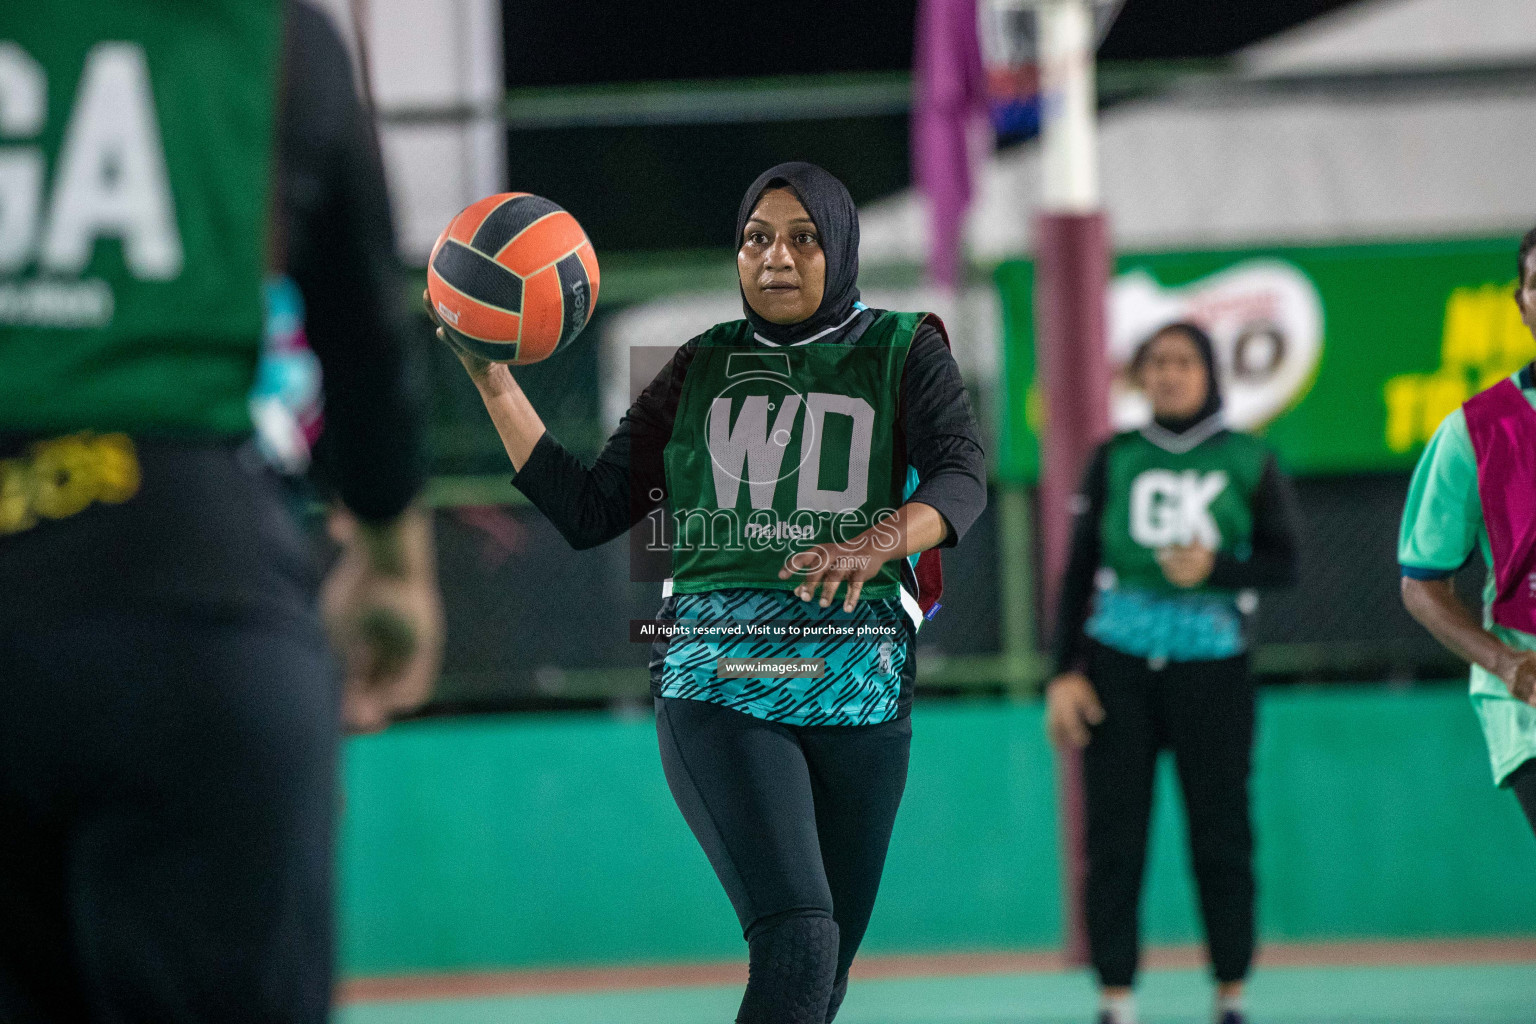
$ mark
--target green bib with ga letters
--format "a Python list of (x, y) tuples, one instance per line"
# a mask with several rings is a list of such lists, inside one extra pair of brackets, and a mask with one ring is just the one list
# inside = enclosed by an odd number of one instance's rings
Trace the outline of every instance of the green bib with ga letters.
[(1107, 457), (1107, 498), (1101, 522), (1102, 564), (1115, 572), (1119, 586), (1155, 591), (1185, 593), (1167, 582), (1156, 560), (1158, 548), (1199, 543), (1212, 550), (1246, 559), (1251, 549), (1253, 496), (1259, 485), (1269, 453), (1259, 440), (1240, 433), (1221, 431), (1184, 451), (1170, 450), (1137, 431), (1120, 434), (1110, 442)]
[[(799, 581), (777, 579), (787, 555), (823, 542), (847, 540), (888, 518), (901, 504), (906, 467), (896, 465), (895, 436), (902, 374), (911, 339), (926, 314), (885, 312), (853, 343), (770, 347), (756, 341), (746, 320), (717, 325), (702, 337), (685, 379), (671, 437), (664, 451), (669, 507), (673, 516), (673, 588), (684, 594), (732, 587), (791, 590)], [(892, 559), (864, 586), (862, 594), (873, 599), (898, 596), (900, 559)], [(895, 527), (887, 527), (892, 542), (900, 539)]]
[(281, 14), (279, 0), (203, 0), (188, 4), (157, 0), (7, 0), (0, 4), (0, 429), (36, 432), (88, 429), (195, 434), (236, 434), (250, 429), (247, 405), (263, 329), (261, 304), (280, 54)]

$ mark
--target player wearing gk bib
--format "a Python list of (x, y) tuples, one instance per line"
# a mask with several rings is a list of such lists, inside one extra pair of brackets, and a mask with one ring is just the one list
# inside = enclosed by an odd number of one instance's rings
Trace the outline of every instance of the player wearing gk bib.
[[(1409, 611), (1451, 651), (1471, 662), (1470, 696), (1486, 737), (1495, 785), (1511, 788), (1536, 831), (1536, 685), (1536, 382), (1533, 363), (1470, 399), (1442, 422), (1428, 444), (1414, 472), (1402, 520), (1398, 548), (1404, 602)], [(1451, 585), (1451, 578), (1476, 550), (1489, 568), (1480, 619), (1463, 607)], [(1520, 284), (1515, 297), (1527, 327), (1536, 333), (1536, 232), (1527, 233), (1519, 251)]]
[(1254, 688), (1248, 672), (1244, 619), (1254, 606), (1251, 588), (1291, 583), (1296, 561), (1290, 488), (1261, 441), (1222, 428), (1217, 370), (1211, 340), (1193, 324), (1172, 324), (1141, 345), (1130, 368), (1152, 404), (1154, 423), (1109, 439), (1095, 454), (1080, 494), (1071, 553), (1058, 608), (1055, 676), (1047, 687), (1048, 727), (1056, 743), (1083, 748), (1087, 825), (1086, 913), (1092, 962), (1102, 985), (1102, 1024), (1133, 1024), (1132, 989), (1139, 961), (1138, 911), (1157, 761), (1161, 748), (1172, 748), (1187, 811), (1192, 859), (1218, 993), (1216, 1019), (1221, 1024), (1242, 1024), (1241, 996), (1254, 949), (1254, 890), (1248, 784), (1254, 731)]
[[(736, 240), (746, 319), (716, 326), (681, 347), (636, 401), (589, 470), (551, 439), (507, 370), (460, 353), (518, 470), (514, 482), (578, 549), (609, 541), (653, 514), (662, 515), (671, 539), (672, 574), (659, 616), (696, 631), (654, 648), (651, 665), (661, 757), (674, 797), (729, 895), (750, 947), (750, 978), (737, 1020), (746, 1024), (822, 1024), (834, 1017), (846, 991), (848, 970), (870, 917), (908, 765), (914, 636), (924, 613), (936, 605), (938, 574), (925, 549), (955, 544), (985, 505), (985, 468), (973, 417), (939, 321), (928, 315), (870, 310), (857, 300), (857, 210), (842, 183), (817, 166), (793, 162), (770, 169), (749, 188), (738, 213)], [(821, 675), (792, 677), (721, 671), (733, 659), (822, 659)], [(823, 639), (751, 638), (747, 627), (771, 623), (821, 632)], [(836, 630), (866, 630), (840, 643)]]
[[(270, 0), (9, 0), (0, 7), (0, 707), (0, 1019), (9, 1024), (57, 1022), (318, 1024), (327, 1019), (332, 990), (331, 871), (337, 748), (342, 721), (379, 729), (391, 713), (426, 698), (437, 651), (436, 593), (425, 519), (407, 506), (423, 480), (422, 403), (410, 386), (408, 340), (388, 262), (392, 243), (381, 169), (339, 37), (315, 10)], [(331, 476), (357, 524), (326, 587), (334, 636), (358, 662), (343, 694), (316, 605), (316, 569), (252, 441), (248, 404), (263, 333), (262, 284), (269, 272), (290, 275), (308, 305), (308, 334), (323, 365)], [(392, 617), (400, 647), (361, 627), (365, 618)]]

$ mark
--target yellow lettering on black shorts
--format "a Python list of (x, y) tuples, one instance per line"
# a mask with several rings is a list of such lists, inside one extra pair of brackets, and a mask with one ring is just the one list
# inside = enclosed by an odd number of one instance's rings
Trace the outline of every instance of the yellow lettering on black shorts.
[(0, 460), (0, 536), (17, 533), (35, 526), (41, 519), (62, 519), (79, 513), (97, 502), (118, 504), (137, 494), (142, 480), (134, 443), (127, 435), (81, 433), (37, 442), (25, 456)]

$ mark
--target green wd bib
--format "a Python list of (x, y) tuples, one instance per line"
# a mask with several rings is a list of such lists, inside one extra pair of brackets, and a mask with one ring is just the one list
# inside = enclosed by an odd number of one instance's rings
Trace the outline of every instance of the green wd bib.
[(0, 430), (49, 431), (81, 429), (229, 434), (249, 430), (247, 402), (262, 334), (261, 284), (264, 266), (281, 28), (278, 0), (200, 0), (195, 4), (148, 0), (7, 0), (0, 4)]
[(1110, 442), (1107, 465), (1107, 499), (1101, 523), (1102, 564), (1115, 571), (1120, 586), (1167, 592), (1180, 591), (1166, 581), (1155, 559), (1158, 548), (1198, 542), (1211, 549), (1246, 558), (1250, 549), (1252, 530), (1252, 498), (1259, 485), (1269, 453), (1260, 441), (1243, 434), (1224, 431), (1184, 452), (1168, 451), (1138, 432), (1120, 434)]
[[(848, 540), (900, 507), (906, 467), (896, 465), (895, 436), (902, 370), (914, 332), (927, 314), (886, 312), (853, 343), (770, 347), (755, 341), (747, 321), (725, 322), (706, 333), (688, 370), (664, 460), (675, 533), (673, 548), (674, 590), (685, 594), (731, 587), (793, 589), (797, 580), (780, 581), (777, 575), (788, 555), (823, 542)], [(863, 588), (867, 598), (894, 598), (899, 588), (899, 559), (892, 559)]]

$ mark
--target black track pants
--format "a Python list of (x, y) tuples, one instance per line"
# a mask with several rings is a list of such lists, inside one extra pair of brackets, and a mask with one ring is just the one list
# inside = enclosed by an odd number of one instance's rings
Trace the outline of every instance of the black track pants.
[(1238, 981), (1247, 975), (1253, 957), (1255, 891), (1249, 790), (1256, 701), (1245, 658), (1170, 664), (1156, 671), (1146, 661), (1091, 643), (1088, 673), (1106, 712), (1084, 752), (1088, 866), (1086, 914), (1093, 963), (1103, 986), (1131, 986), (1139, 962), (1139, 910), (1158, 753), (1165, 746), (1173, 750), (1188, 820), (1191, 856), (1214, 973), (1219, 982)]
[(317, 624), (192, 622), (159, 616), (88, 616), (42, 633), (0, 631), (1, 696), (7, 710), (0, 727), (0, 982), (0, 1020), (13, 1024), (90, 1021), (94, 1024), (319, 1024), (327, 1019), (331, 980), (331, 858), (339, 720), (334, 671)]
[(1525, 762), (1507, 777), (1505, 783), (1515, 794), (1524, 813), (1534, 832), (1536, 832), (1536, 758)]
[[(909, 717), (874, 726), (797, 727), (768, 722), (700, 700), (657, 698), (657, 726), (662, 763), (674, 798), (727, 892), (752, 950), (753, 973), (741, 1020), (784, 990), (785, 1005), (830, 980), (833, 988), (819, 1012), (803, 1019), (820, 1022), (828, 1005), (834, 1013), (852, 961), (869, 922), (907, 772), (911, 733)], [(773, 956), (768, 951), (782, 922), (799, 917), (828, 918), (836, 924), (835, 963), (819, 964)]]
[(142, 491), (124, 504), (100, 504), (0, 539), (0, 1022), (19, 1024), (322, 1024), (328, 1017), (332, 980), (332, 855), (340, 724), (338, 675), (315, 612), (310, 561), (271, 481), (224, 447), (138, 444)]

